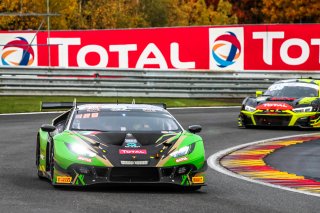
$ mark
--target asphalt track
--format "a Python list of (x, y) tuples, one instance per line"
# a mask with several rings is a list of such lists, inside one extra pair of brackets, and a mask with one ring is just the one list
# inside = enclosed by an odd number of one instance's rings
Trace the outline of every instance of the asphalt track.
[[(169, 188), (143, 187), (98, 187), (81, 189), (71, 188), (54, 189), (48, 182), (37, 179), (35, 164), (35, 138), (37, 130), (41, 124), (49, 122), (56, 114), (37, 114), (35, 115), (0, 115), (0, 212), (110, 212), (196, 212), (269, 212), (320, 212), (319, 198), (307, 195), (269, 187), (237, 179), (217, 172), (209, 168), (207, 172), (207, 186), (196, 192), (188, 193)], [(302, 130), (262, 129), (238, 129), (236, 125), (238, 109), (172, 109), (171, 112), (185, 128), (192, 124), (199, 124), (203, 126), (203, 131), (199, 134), (204, 138), (207, 157), (223, 149), (254, 141), (265, 139), (290, 135), (303, 134)], [(307, 160), (301, 160), (306, 155), (319, 156), (317, 151), (308, 154), (304, 149), (297, 147), (288, 147), (292, 150), (277, 155), (283, 158), (280, 163), (275, 162), (278, 158), (269, 159), (271, 163), (276, 163), (278, 167), (288, 168), (290, 161), (299, 165), (291, 168), (295, 172), (302, 172), (308, 168), (314, 171), (319, 170), (319, 164), (313, 164), (309, 165)], [(314, 145), (314, 149), (320, 150)]]

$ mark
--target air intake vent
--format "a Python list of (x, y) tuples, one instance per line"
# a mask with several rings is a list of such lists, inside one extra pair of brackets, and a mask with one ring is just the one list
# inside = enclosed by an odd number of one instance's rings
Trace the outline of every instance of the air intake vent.
[(120, 168), (114, 167), (116, 168), (112, 168), (110, 176), (110, 181), (121, 182), (156, 182), (160, 180), (158, 168), (148, 167), (118, 167)]

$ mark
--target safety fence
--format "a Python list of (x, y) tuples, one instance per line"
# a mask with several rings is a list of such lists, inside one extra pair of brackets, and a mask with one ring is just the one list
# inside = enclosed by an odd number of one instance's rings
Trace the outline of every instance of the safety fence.
[(275, 81), (283, 79), (302, 78), (320, 78), (320, 72), (316, 71), (311, 72), (301, 71), (243, 71), (239, 72), (231, 71), (205, 71), (199, 70), (195, 71), (179, 70), (157, 70), (147, 69), (141, 70), (107, 69), (71, 69), (40, 67), (34, 68), (26, 67), (20, 68), (4, 67), (0, 67), (0, 95), (14, 95), (65, 96), (91, 96), (120, 97), (163, 97), (186, 98), (241, 98), (254, 95), (256, 90), (264, 90)]

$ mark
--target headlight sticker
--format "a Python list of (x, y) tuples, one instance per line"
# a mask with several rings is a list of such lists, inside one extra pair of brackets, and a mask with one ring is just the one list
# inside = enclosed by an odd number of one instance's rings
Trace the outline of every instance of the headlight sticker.
[(183, 162), (188, 160), (188, 158), (186, 157), (180, 157), (182, 158), (178, 158), (175, 160), (177, 164), (178, 163)]

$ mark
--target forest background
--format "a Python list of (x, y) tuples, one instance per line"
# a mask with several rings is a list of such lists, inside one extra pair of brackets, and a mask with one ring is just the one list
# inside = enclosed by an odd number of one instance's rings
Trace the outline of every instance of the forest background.
[[(162, 27), (183, 26), (216, 25), (249, 24), (276, 23), (320, 23), (320, 0), (62, 0), (49, 0), (50, 13), (57, 14), (57, 16), (50, 16), (50, 28), (54, 30), (63, 29), (104, 29), (127, 28)], [(45, 15), (38, 15), (47, 13), (47, 0), (0, 0), (0, 30), (35, 30), (39, 28), (46, 29), (47, 24)]]

